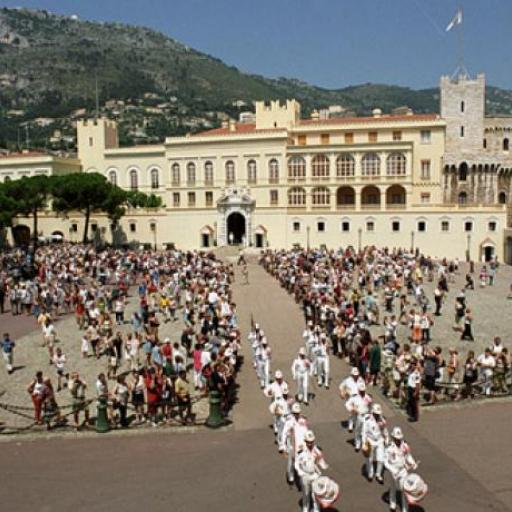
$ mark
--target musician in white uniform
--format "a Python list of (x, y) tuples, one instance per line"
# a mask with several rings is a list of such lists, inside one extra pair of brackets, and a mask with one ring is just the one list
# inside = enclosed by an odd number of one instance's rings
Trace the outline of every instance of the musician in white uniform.
[(357, 390), (358, 383), (363, 382), (364, 384), (364, 380), (360, 376), (359, 371), (355, 366), (351, 370), (351, 374), (347, 377), (340, 383), (339, 390), (340, 395), (342, 399), (346, 401), (345, 406), (350, 413), (348, 421), (348, 431), (352, 432), (354, 428), (357, 416), (355, 412), (351, 412), (347, 406), (348, 400), (353, 396), (358, 394), (358, 388)]
[[(412, 456), (408, 444), (404, 441), (402, 431), (400, 427), (396, 427), (392, 430), (391, 437), (391, 441), (385, 449), (384, 456), (384, 464), (386, 468), (390, 473), (391, 477), (391, 485), (389, 493), (389, 506), (392, 511), (397, 510), (397, 490), (403, 491), (403, 484), (409, 473), (417, 468), (418, 465)], [(409, 508), (407, 499), (401, 491), (401, 508), (402, 512), (408, 512)]]
[(327, 344), (327, 339), (325, 334), (320, 335), (320, 341), (315, 350), (315, 355), (316, 373), (318, 381), (317, 380), (318, 386), (325, 385), (325, 389), (329, 389), (329, 383), (330, 365), (328, 349)]
[(297, 473), (301, 480), (302, 494), (302, 512), (320, 512), (320, 507), (312, 491), (312, 485), (314, 481), (322, 475), (322, 471), (326, 470), (328, 466), (324, 459), (322, 451), (316, 446), (314, 433), (309, 429), (305, 435), (304, 439), (305, 443), (304, 447), (298, 452), (295, 462), (295, 468)]
[[(386, 421), (382, 413), (382, 409), (380, 405), (376, 403), (372, 405), (371, 412), (365, 416), (362, 429), (362, 439), (363, 447), (368, 446), (367, 471), (367, 478), (371, 481), (375, 475), (377, 481), (382, 484), (383, 480), (384, 449), (389, 439), (389, 435), (386, 426)], [(376, 472), (374, 467), (376, 462)]]
[(256, 370), (257, 366), (257, 349), (260, 345), (260, 329), (258, 324), (255, 324), (254, 327), (250, 332), (248, 336), (248, 342), (251, 347), (252, 351), (253, 366)]
[(308, 429), (308, 424), (306, 418), (301, 413), (301, 407), (299, 403), (293, 403), (291, 409), (291, 413), (286, 420), (283, 428), (281, 437), (278, 441), (279, 451), (287, 453), (287, 480), (289, 484), (293, 484), (295, 480), (294, 475), (294, 467), (296, 456), (304, 444), (304, 437)]
[(269, 385), (270, 370), (270, 366), (271, 350), (269, 346), (266, 337), (262, 337), (261, 342), (261, 346), (257, 350), (257, 372), (260, 383), (261, 388), (264, 389)]
[(305, 349), (301, 347), (297, 357), (294, 361), (291, 369), (293, 378), (296, 382), (297, 386), (297, 394), (298, 400), (308, 405), (309, 393), (309, 380), (312, 370), (312, 366), (310, 361), (306, 356)]
[[(272, 402), (271, 404), (271, 408), (275, 408), (275, 405), (272, 405), (275, 401), (282, 398), (284, 389), (288, 394), (288, 387), (287, 383), (283, 379), (283, 373), (278, 369), (275, 373), (275, 380), (265, 388), (264, 392), (267, 397), (271, 398)], [(277, 416), (273, 411), (273, 421), (274, 433), (277, 434)]]
[(350, 414), (356, 416), (354, 444), (356, 452), (360, 450), (362, 445), (362, 430), (364, 418), (369, 412), (372, 401), (372, 399), (370, 395), (366, 393), (366, 384), (361, 380), (357, 385), (358, 393), (347, 400), (346, 407)]
[(289, 390), (287, 384), (284, 383), (281, 396), (275, 398), (272, 402), (269, 409), (274, 419), (273, 423), (274, 427), (274, 431), (276, 436), (275, 443), (279, 445), (279, 441), (283, 434), (283, 430), (286, 422), (291, 413), (291, 408), (294, 402), (289, 396)]

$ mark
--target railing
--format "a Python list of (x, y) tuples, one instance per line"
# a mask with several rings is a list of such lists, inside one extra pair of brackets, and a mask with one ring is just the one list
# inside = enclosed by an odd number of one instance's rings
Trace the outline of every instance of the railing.
[(372, 204), (366, 204), (362, 203), (361, 205), (361, 209), (366, 210), (377, 210), (381, 209), (381, 204), (376, 204), (370, 203)]

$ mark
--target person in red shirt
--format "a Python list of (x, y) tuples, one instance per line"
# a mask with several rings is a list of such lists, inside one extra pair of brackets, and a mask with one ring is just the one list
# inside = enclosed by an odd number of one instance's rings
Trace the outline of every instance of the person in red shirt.
[(152, 426), (157, 427), (157, 418), (158, 408), (162, 391), (162, 381), (156, 373), (155, 368), (149, 368), (148, 372), (145, 379), (147, 398), (147, 410), (148, 418), (152, 421)]
[(85, 321), (85, 307), (82, 301), (78, 300), (75, 307), (75, 313), (77, 324), (80, 330), (84, 329)]

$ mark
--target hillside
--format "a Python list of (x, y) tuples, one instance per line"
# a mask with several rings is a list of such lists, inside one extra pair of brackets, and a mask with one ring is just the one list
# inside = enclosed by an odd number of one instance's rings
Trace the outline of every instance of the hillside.
[[(337, 103), (348, 111), (366, 115), (377, 106), (386, 112), (398, 106), (408, 105), (418, 112), (436, 111), (438, 107), (438, 91), (434, 89), (416, 91), (403, 87), (368, 84), (336, 90), (328, 90), (291, 79), (268, 79), (260, 76), (245, 74), (215, 58), (192, 49), (154, 30), (115, 23), (95, 23), (33, 10), (2, 8), (0, 14), (0, 146), (14, 146), (29, 136), (32, 144), (64, 149), (73, 147), (72, 118), (92, 113), (95, 107), (95, 91), (97, 86), (101, 107), (105, 114), (118, 118), (122, 129), (122, 143), (159, 141), (166, 134), (183, 133), (217, 125), (227, 115), (237, 115), (238, 109), (247, 110), (253, 100), (295, 97), (301, 101), (305, 112)], [(512, 114), (512, 92), (490, 87), (488, 113)]]

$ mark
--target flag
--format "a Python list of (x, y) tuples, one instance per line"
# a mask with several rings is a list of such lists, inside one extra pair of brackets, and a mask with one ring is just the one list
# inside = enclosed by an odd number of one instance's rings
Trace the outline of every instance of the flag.
[(459, 9), (454, 17), (451, 21), (446, 28), (446, 30), (447, 32), (451, 30), (455, 25), (458, 25), (462, 23), (463, 15), (462, 16), (462, 11), (463, 10)]

